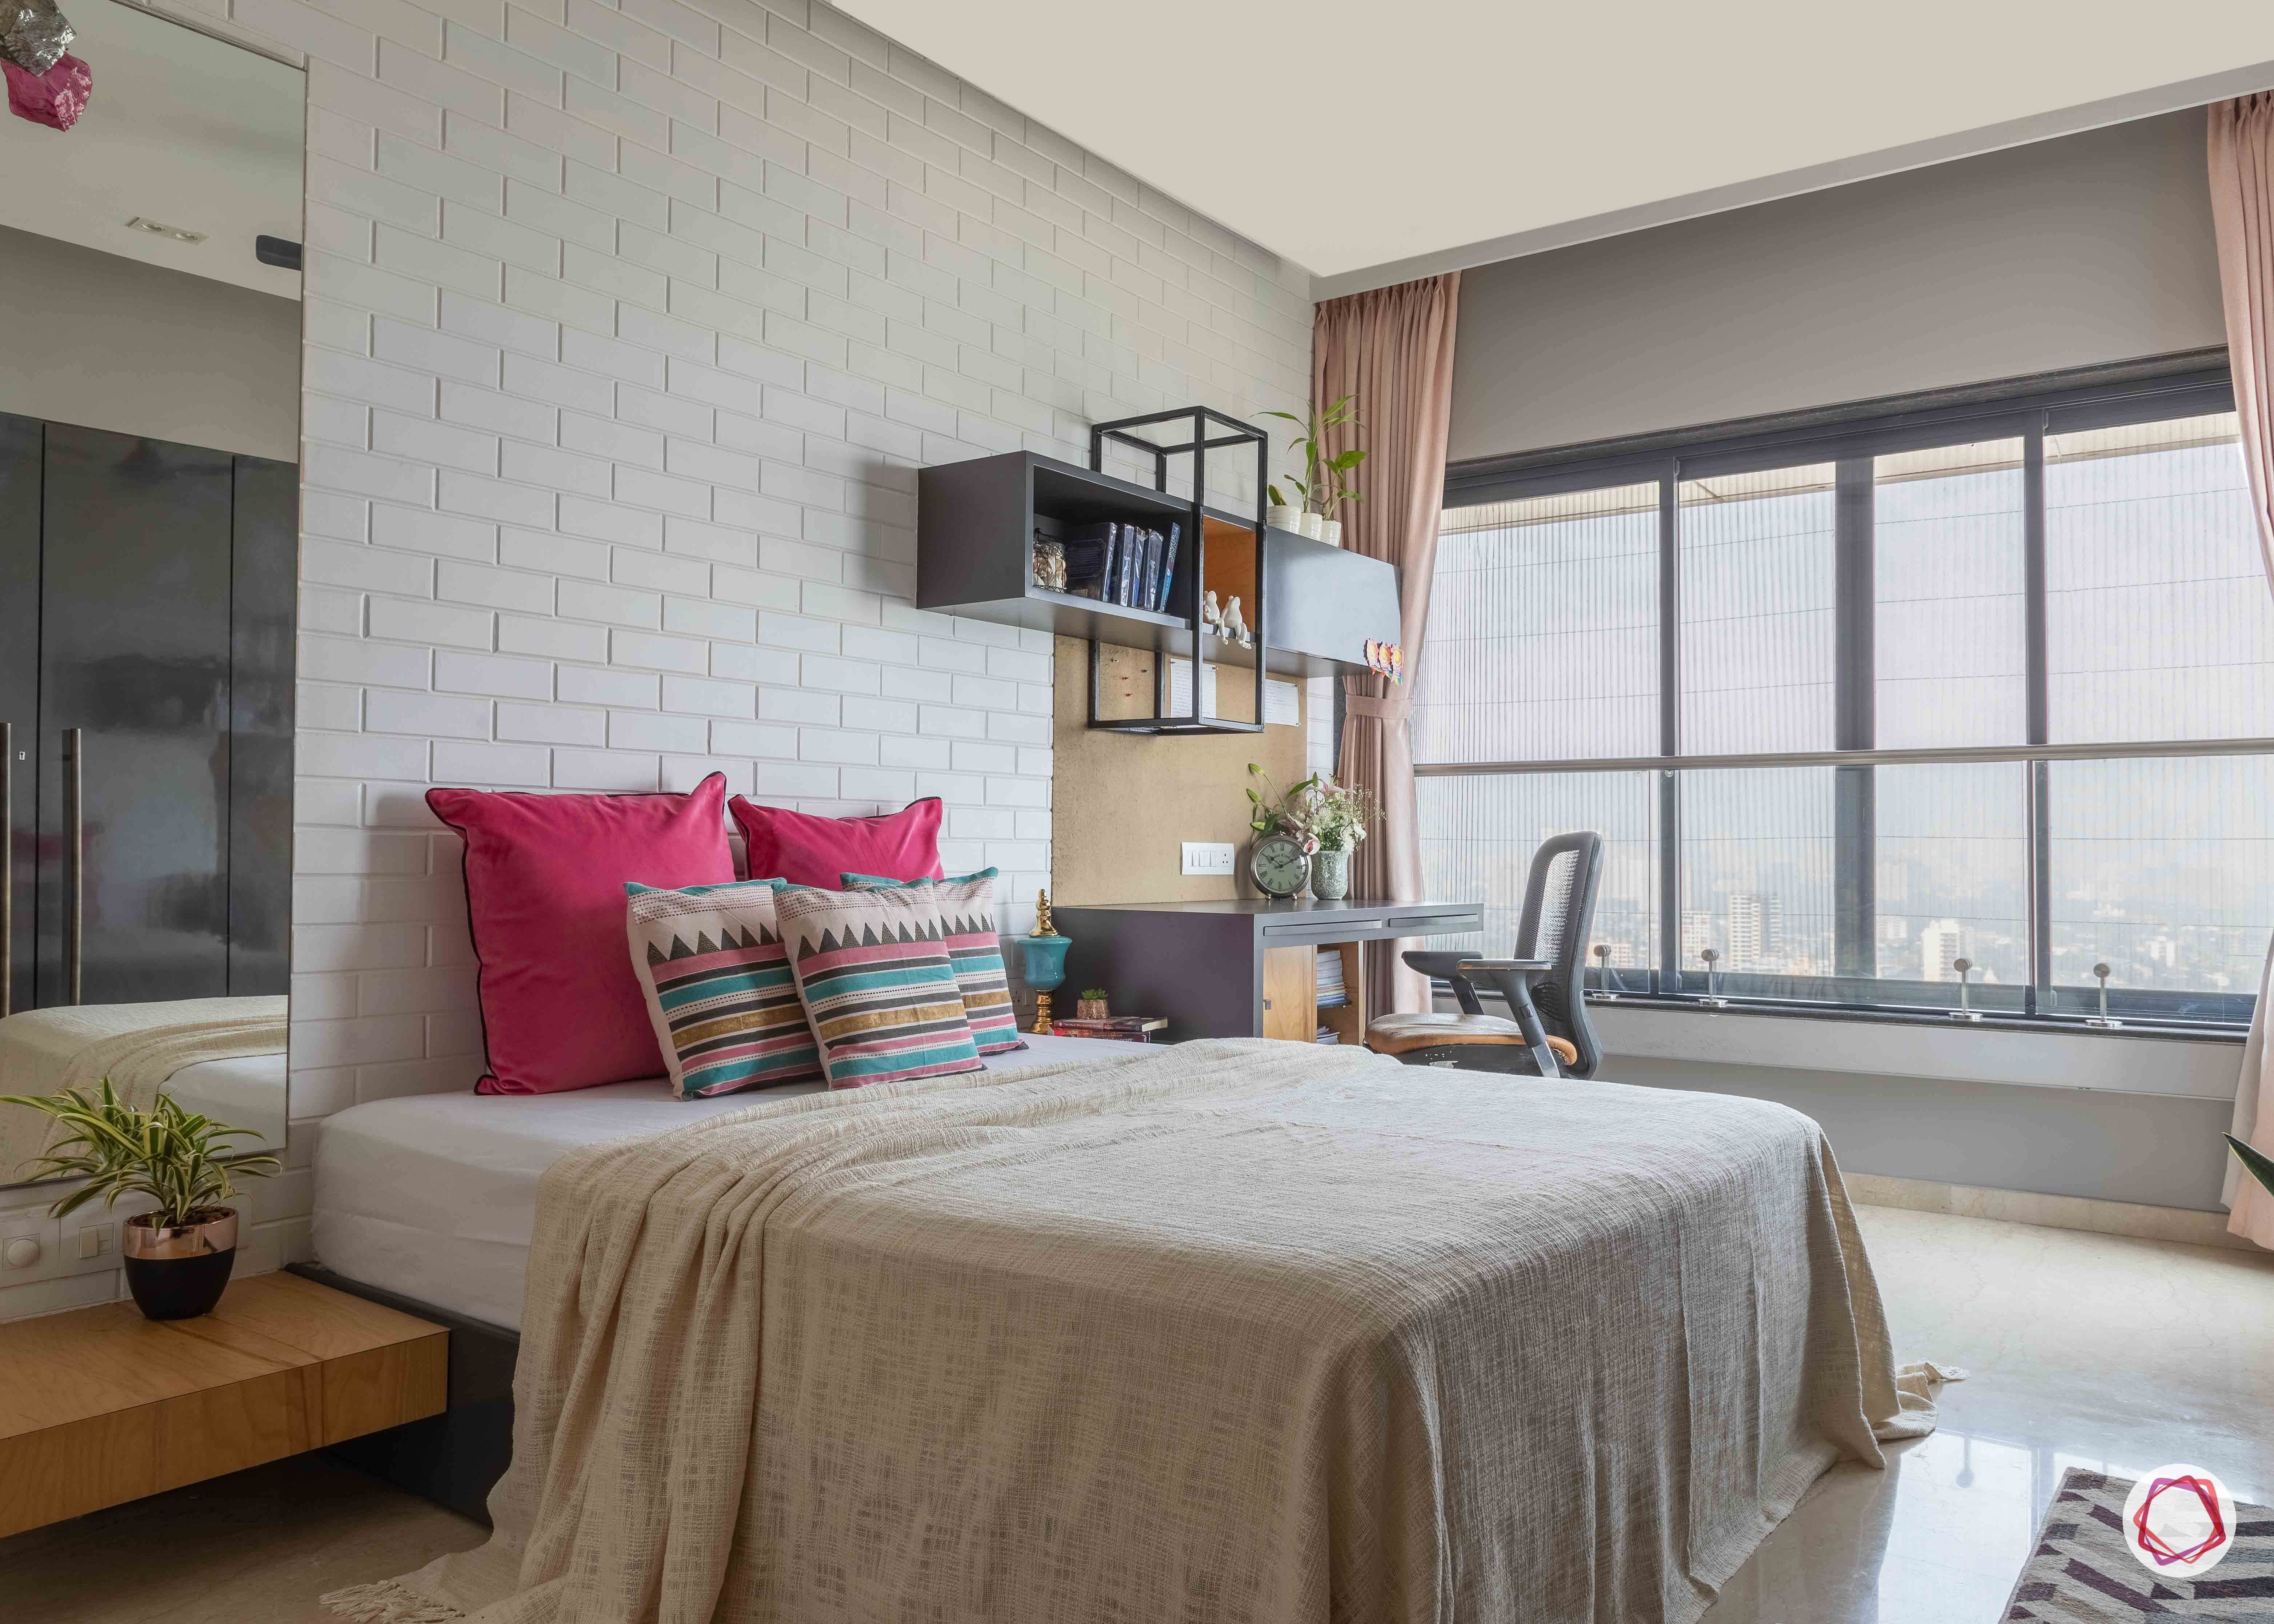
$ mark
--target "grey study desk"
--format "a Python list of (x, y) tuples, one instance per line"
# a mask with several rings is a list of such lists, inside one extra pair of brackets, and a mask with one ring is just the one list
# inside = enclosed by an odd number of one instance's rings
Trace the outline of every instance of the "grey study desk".
[[(1083, 987), (1103, 986), (1116, 1012), (1167, 1017), (1166, 1041), (1216, 1036), (1265, 1036), (1311, 1041), (1320, 1023), (1334, 1027), (1341, 1041), (1361, 1043), (1372, 1008), (1358, 944), (1367, 941), (1474, 934), (1482, 930), (1482, 905), (1438, 901), (1399, 903), (1321, 902), (1302, 899), (1206, 901), (1058, 906), (1053, 910), (1057, 929), (1072, 939), (1061, 1000), (1069, 1003)], [(1321, 947), (1340, 948), (1350, 1004), (1321, 1011), (1315, 1005), (1317, 959)]]

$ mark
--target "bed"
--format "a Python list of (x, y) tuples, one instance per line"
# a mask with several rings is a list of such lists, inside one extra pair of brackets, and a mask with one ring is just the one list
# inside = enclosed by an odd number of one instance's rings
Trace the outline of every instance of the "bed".
[[(403, 1096), (356, 1106), (322, 1121), (314, 1159), (312, 1244), (323, 1266), (348, 1280), (450, 1315), (517, 1332), (541, 1175), (569, 1152), (627, 1136), (651, 1132), (822, 1091), (818, 1082), (686, 1101), (674, 1098), (666, 1080), (660, 1078), (552, 1094), (509, 1096), (456, 1093)], [(1152, 1046), (1030, 1034), (1027, 1048), (988, 1058), (988, 1072), (1000, 1076), (1066, 1060), (1156, 1055)]]
[[(317, 1153), (318, 1252), (382, 1272), (420, 1246), (370, 1225), (372, 1202), (400, 1215), (489, 1169), (488, 1227), (426, 1278), (397, 1274), (401, 1296), (448, 1291), (501, 1319), (523, 1274), (511, 1467), (489, 1500), (496, 1529), (483, 1548), (326, 1599), (348, 1619), (866, 1620), (1178, 1620), (1199, 1624), (1329, 1624), (1329, 1620), (1690, 1620), (1835, 1459), (1884, 1464), (1879, 1441), (1928, 1430), (1931, 1416), (1901, 1390), (1871, 1275), (1834, 1165), (1816, 1124), (1778, 1105), (1721, 1096), (1409, 1068), (1356, 1049), (1236, 1039), (1076, 1057), (1037, 1050), (1022, 1069), (735, 1105), (596, 1144), (584, 1136), (653, 1116), (636, 1094), (576, 1102), (392, 1101), (335, 1117)], [(471, 1132), (469, 1106), (530, 1125)]]

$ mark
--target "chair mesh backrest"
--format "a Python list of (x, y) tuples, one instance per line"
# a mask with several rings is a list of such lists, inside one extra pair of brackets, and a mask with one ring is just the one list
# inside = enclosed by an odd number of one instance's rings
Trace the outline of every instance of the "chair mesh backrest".
[(1591, 1076), (1601, 1052), (1585, 1011), (1583, 980), (1601, 864), (1601, 838), (1593, 831), (1578, 831), (1549, 838), (1535, 852), (1517, 934), (1515, 957), (1550, 960), (1554, 969), (1533, 990), (1533, 1001), (1547, 1030), (1575, 1043), (1581, 1060), (1572, 1070), (1579, 1076)]
[(1533, 939), (1519, 950), (1519, 957), (1560, 959), (1574, 898), (1574, 889), (1582, 866), (1577, 852), (1563, 849), (1549, 855), (1540, 914), (1532, 933)]

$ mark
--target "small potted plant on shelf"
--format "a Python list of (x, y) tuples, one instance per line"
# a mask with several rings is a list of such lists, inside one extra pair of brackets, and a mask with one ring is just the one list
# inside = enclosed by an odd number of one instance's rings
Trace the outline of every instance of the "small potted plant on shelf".
[(147, 1112), (120, 1101), (106, 1076), (96, 1097), (72, 1089), (49, 1096), (0, 1095), (0, 1101), (42, 1112), (70, 1131), (31, 1169), (34, 1179), (74, 1177), (87, 1180), (49, 1208), (51, 1216), (64, 1216), (101, 1195), (108, 1209), (124, 1196), (147, 1196), (157, 1209), (129, 1217), (122, 1227), (121, 1257), (131, 1294), (146, 1318), (162, 1320), (194, 1317), (211, 1312), (229, 1282), (238, 1237), (238, 1213), (224, 1204), (237, 1194), (231, 1176), (269, 1177), (282, 1165), (275, 1155), (248, 1155), (223, 1163), (226, 1140), (260, 1137), (257, 1130), (230, 1127), (183, 1109), (174, 1098), (162, 1094)]
[(1351, 855), (1379, 811), (1374, 795), (1362, 788), (1340, 785), (1329, 775), (1319, 774), (1291, 792), (1287, 822), (1318, 843), (1311, 861), (1311, 888), (1314, 897), (1323, 901), (1339, 901), (1349, 895)]
[(1104, 1020), (1111, 1018), (1108, 990), (1103, 988), (1089, 988), (1082, 990), (1079, 996), (1077, 1009), (1078, 1018), (1083, 1020)]
[[(1352, 472), (1367, 454), (1354, 447), (1329, 456), (1325, 441), (1329, 430), (1362, 427), (1355, 417), (1354, 395), (1346, 395), (1305, 419), (1286, 412), (1272, 411), (1261, 414), (1283, 418), (1305, 430), (1304, 436), (1291, 442), (1289, 449), (1302, 451), (1305, 469), (1299, 478), (1291, 474), (1269, 487), (1271, 508), (1269, 523), (1288, 528), (1298, 528), (1306, 535), (1340, 547), (1343, 521), (1334, 515), (1342, 503), (1360, 500), (1352, 483)], [(1297, 524), (1286, 526), (1284, 516), (1294, 515)]]

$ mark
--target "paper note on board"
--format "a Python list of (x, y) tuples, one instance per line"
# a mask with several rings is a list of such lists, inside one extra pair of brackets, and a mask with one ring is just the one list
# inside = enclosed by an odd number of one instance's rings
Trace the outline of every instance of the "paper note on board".
[[(1267, 680), (1265, 690), (1265, 721), (1268, 726), (1299, 726), (1301, 721), (1300, 689), (1293, 683)], [(1186, 717), (1191, 714), (1190, 661), (1171, 658), (1170, 665), (1168, 713)], [(1221, 716), (1217, 704), (1219, 692), (1218, 668), (1211, 665), (1204, 666), (1202, 714), (1210, 717)], [(1247, 673), (1239, 673), (1238, 680), (1243, 689), (1252, 679)]]

